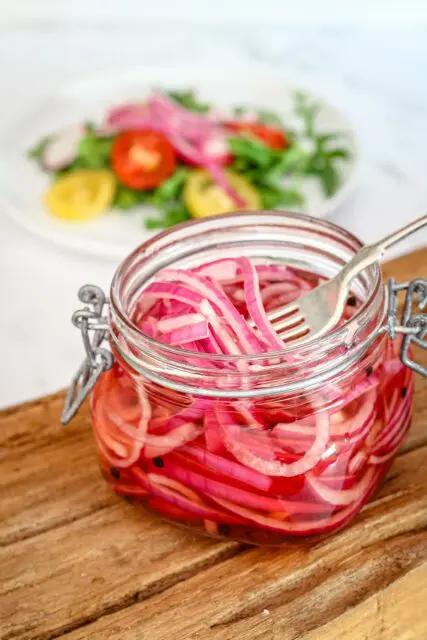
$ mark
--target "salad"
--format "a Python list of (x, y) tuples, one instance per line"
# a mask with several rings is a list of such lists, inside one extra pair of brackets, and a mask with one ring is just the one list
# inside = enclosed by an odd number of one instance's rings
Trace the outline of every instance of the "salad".
[(28, 156), (53, 178), (44, 198), (45, 206), (53, 216), (68, 221), (86, 221), (115, 209), (126, 211), (148, 205), (156, 208), (157, 216), (143, 219), (146, 229), (163, 229), (188, 219), (241, 210), (288, 208), (301, 209), (304, 205), (301, 184), (307, 177), (318, 181), (326, 197), (332, 197), (342, 184), (340, 164), (350, 158), (350, 152), (340, 140), (340, 132), (322, 132), (317, 130), (316, 117), (319, 107), (300, 91), (294, 95), (295, 119), (301, 126), (290, 129), (276, 113), (237, 106), (231, 114), (220, 113), (214, 106), (200, 101), (193, 91), (153, 92), (145, 102), (127, 103), (109, 109), (102, 123), (82, 123), (44, 137), (29, 152)]

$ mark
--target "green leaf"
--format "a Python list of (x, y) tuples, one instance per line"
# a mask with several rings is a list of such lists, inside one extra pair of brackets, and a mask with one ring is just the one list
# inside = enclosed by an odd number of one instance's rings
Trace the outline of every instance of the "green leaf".
[(336, 168), (330, 163), (326, 162), (323, 167), (319, 167), (312, 169), (311, 174), (317, 176), (321, 183), (323, 191), (326, 197), (332, 197), (339, 187), (341, 182), (340, 175)]
[[(264, 109), (256, 109), (255, 113), (257, 118), (252, 118), (260, 123), (273, 127), (278, 128), (285, 130), (284, 123), (276, 113), (270, 110)], [(239, 120), (248, 113), (249, 109), (245, 107), (238, 106), (233, 109), (233, 117)], [(253, 112), (253, 109), (250, 110)]]
[(119, 209), (124, 210), (132, 209), (142, 204), (152, 204), (153, 196), (153, 191), (145, 191), (132, 189), (118, 182), (115, 197), (113, 202), (113, 206)]
[(294, 97), (295, 113), (302, 119), (304, 126), (304, 132), (307, 137), (312, 138), (315, 136), (315, 119), (321, 107), (315, 102), (310, 101), (309, 97), (304, 92), (296, 91)]
[(86, 121), (84, 124), (84, 130), (85, 130), (87, 134), (96, 134), (96, 129), (97, 129), (96, 125), (92, 122), (90, 121)]
[(153, 230), (162, 229), (166, 228), (162, 218), (146, 218), (148, 219), (144, 219), (144, 225), (147, 230)]
[(167, 179), (162, 183), (159, 186), (155, 191), (153, 197), (153, 202), (156, 206), (160, 206), (165, 202), (178, 199), (184, 186), (189, 174), (189, 169), (182, 167), (178, 167), (172, 176)]
[(351, 153), (347, 150), (343, 148), (338, 148), (336, 149), (328, 150), (327, 155), (329, 159), (348, 159), (351, 157)]
[(233, 110), (233, 116), (238, 119), (243, 117), (247, 111), (247, 108), (242, 106), (235, 106)]
[(176, 202), (169, 205), (168, 207), (161, 211), (159, 216), (155, 218), (148, 218), (144, 220), (145, 227), (150, 230), (169, 228), (179, 223), (190, 219), (191, 218), (190, 214), (182, 202)]
[(243, 173), (247, 171), (252, 167), (252, 163), (246, 158), (242, 157), (236, 157), (232, 165), (232, 169), (238, 173)]
[(45, 136), (31, 148), (27, 151), (27, 158), (35, 160), (41, 163), (45, 150), (52, 138), (52, 136)]
[(257, 112), (257, 120), (261, 123), (273, 127), (281, 129), (285, 131), (286, 129), (284, 124), (277, 114), (269, 110), (263, 109), (258, 109)]
[(80, 161), (80, 168), (95, 169), (100, 169), (109, 168), (112, 150), (113, 140), (113, 136), (98, 136), (92, 131), (91, 130), (79, 141), (79, 153), (78, 158)]
[(332, 164), (328, 164), (325, 168), (322, 174), (319, 176), (321, 180), (326, 197), (331, 197), (338, 190), (340, 183), (340, 177), (338, 172)]
[(202, 113), (206, 113), (210, 110), (210, 106), (208, 103), (204, 103), (198, 100), (194, 91), (192, 90), (188, 90), (186, 91), (171, 91), (167, 92), (168, 97), (169, 97), (176, 102), (185, 108), (195, 112)]
[(315, 138), (317, 145), (319, 148), (323, 148), (326, 144), (327, 143), (338, 139), (342, 136), (338, 133), (330, 133), (326, 134), (316, 135)]
[(282, 200), (279, 206), (289, 206), (302, 207), (304, 204), (304, 198), (302, 194), (296, 190), (288, 189), (283, 191)]
[(320, 182), (325, 196), (329, 198), (337, 191), (340, 186), (342, 180), (340, 172), (337, 167), (337, 162), (351, 158), (351, 153), (343, 147), (336, 147), (330, 148), (330, 144), (342, 137), (339, 132), (332, 132), (319, 134), (315, 130), (315, 119), (319, 110), (319, 105), (309, 99), (307, 95), (300, 92), (295, 94), (295, 112), (303, 120), (304, 133), (305, 137), (315, 142), (315, 148), (307, 157), (305, 166), (300, 170), (302, 174), (316, 177)]
[(275, 174), (281, 174), (282, 178), (286, 174), (296, 173), (301, 174), (305, 172), (309, 159), (306, 152), (300, 148), (296, 146), (281, 151), (274, 168)]
[(137, 206), (141, 201), (138, 192), (137, 192), (122, 185), (118, 185), (113, 203), (113, 206), (119, 209), (124, 210), (128, 210), (133, 208)]
[(85, 160), (79, 157), (77, 157), (70, 165), (58, 171), (54, 174), (53, 179), (55, 181), (61, 177), (70, 173), (77, 170), (90, 168), (92, 167), (87, 167), (87, 164)]
[(291, 206), (300, 207), (304, 204), (304, 199), (301, 193), (295, 190), (277, 187), (257, 186), (257, 188), (261, 196), (263, 208), (270, 209), (274, 209), (282, 207), (287, 207)]
[(270, 167), (276, 158), (275, 153), (262, 142), (256, 139), (254, 136), (246, 135), (229, 137), (229, 146), (231, 153), (235, 156), (236, 160), (242, 159), (258, 168), (266, 168)]

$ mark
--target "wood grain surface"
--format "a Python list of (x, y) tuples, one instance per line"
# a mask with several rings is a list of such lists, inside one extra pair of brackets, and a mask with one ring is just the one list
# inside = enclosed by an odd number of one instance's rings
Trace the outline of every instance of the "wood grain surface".
[[(0, 640), (44, 640), (61, 637), (65, 640), (193, 640), (298, 640), (402, 640), (427, 638), (427, 381), (416, 377), (415, 414), (411, 431), (381, 490), (349, 527), (322, 542), (290, 545), (279, 550), (253, 548), (235, 543), (213, 541), (164, 523), (117, 498), (108, 488), (98, 472), (86, 407), (66, 430), (59, 425), (63, 393), (0, 412)], [(385, 265), (384, 272), (403, 280), (427, 274), (427, 248)]]

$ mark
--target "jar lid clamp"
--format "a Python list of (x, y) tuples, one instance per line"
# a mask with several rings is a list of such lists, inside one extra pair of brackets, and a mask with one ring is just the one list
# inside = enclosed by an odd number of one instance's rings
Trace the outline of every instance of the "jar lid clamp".
[[(72, 380), (67, 393), (60, 421), (65, 425), (73, 418), (86, 397), (94, 387), (101, 374), (112, 367), (114, 359), (112, 353), (100, 346), (110, 330), (108, 315), (103, 313), (108, 309), (109, 302), (101, 288), (94, 285), (84, 285), (78, 292), (79, 300), (85, 304), (84, 308), (76, 311), (72, 317), (72, 324), (80, 330), (86, 354), (85, 358)], [(427, 306), (427, 280), (419, 279), (399, 284), (392, 277), (387, 283), (388, 307), (385, 324), (373, 335), (372, 340), (385, 331), (393, 341), (399, 333), (403, 335), (400, 357), (403, 364), (423, 376), (427, 377), (427, 368), (413, 360), (410, 353), (412, 345), (427, 350), (427, 313), (422, 313)], [(407, 291), (402, 314), (398, 319), (398, 294), (403, 291)], [(266, 391), (254, 389), (245, 392), (246, 397), (256, 397)], [(315, 384), (315, 378), (311, 378), (310, 385)], [(414, 307), (418, 310), (413, 314)]]
[(62, 424), (66, 424), (72, 419), (87, 396), (92, 390), (101, 374), (112, 367), (114, 359), (112, 352), (100, 346), (106, 337), (109, 327), (108, 316), (103, 315), (104, 310), (108, 305), (108, 300), (101, 288), (94, 285), (83, 285), (78, 292), (78, 299), (85, 304), (84, 308), (73, 312), (72, 321), (74, 326), (80, 329), (86, 356), (72, 380), (67, 392), (61, 419)]

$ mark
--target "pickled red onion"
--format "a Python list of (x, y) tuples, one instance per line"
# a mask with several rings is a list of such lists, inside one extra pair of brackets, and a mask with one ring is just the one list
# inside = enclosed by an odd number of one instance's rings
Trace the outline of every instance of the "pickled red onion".
[[(291, 400), (264, 398), (260, 401), (205, 398), (202, 391), (194, 398), (134, 379), (129, 387), (122, 373), (103, 374), (105, 396), (94, 402), (94, 434), (103, 464), (120, 467), (121, 480), (111, 484), (119, 491), (144, 496), (166, 516), (198, 521), (213, 533), (221, 533), (220, 523), (298, 535), (323, 533), (343, 525), (364, 505), (399, 446), (410, 424), (413, 383), (396, 358), (395, 348), (387, 347), (384, 361), (367, 354), (355, 372)], [(251, 261), (246, 258), (224, 258), (189, 269), (167, 269), (158, 273), (140, 296), (134, 322), (149, 335), (168, 344), (183, 345), (182, 358), (189, 358), (188, 350), (198, 355), (188, 360), (209, 369), (219, 388), (242, 384), (246, 370), (255, 376), (257, 369), (246, 356), (282, 349), (281, 341), (265, 314), (285, 297), (293, 300), (316, 285), (316, 278), (282, 265)], [(263, 376), (264, 364), (280, 364), (280, 357), (268, 355), (258, 369)], [(282, 364), (291, 371), (306, 363), (289, 361)], [(204, 353), (236, 357), (227, 359), (204, 358)], [(345, 319), (353, 314), (353, 304), (347, 307)]]
[(319, 461), (322, 455), (326, 450), (329, 438), (330, 428), (329, 416), (324, 412), (316, 413), (316, 432), (314, 441), (302, 458), (289, 464), (283, 463), (278, 460), (266, 460), (253, 453), (249, 448), (242, 444), (239, 437), (241, 428), (234, 420), (230, 413), (223, 410), (216, 409), (217, 413), (217, 419), (223, 434), (225, 446), (241, 463), (264, 474), (271, 476), (277, 476), (290, 477), (302, 474), (313, 468)]
[(188, 494), (184, 495), (176, 489), (177, 485), (173, 485), (175, 488), (168, 486), (164, 483), (164, 479), (159, 481), (158, 474), (146, 474), (136, 467), (133, 471), (136, 480), (143, 488), (147, 488), (151, 494), (163, 499), (167, 502), (176, 506), (183, 510), (197, 515), (201, 518), (215, 521), (240, 524), (245, 522), (244, 518), (237, 517), (232, 514), (227, 513), (205, 504), (198, 496), (196, 500), (190, 498)]
[(282, 521), (278, 519), (260, 514), (253, 510), (235, 504), (229, 500), (215, 497), (214, 501), (219, 505), (236, 515), (254, 522), (259, 526), (278, 531), (291, 536), (314, 535), (328, 532), (344, 525), (353, 517), (357, 514), (362, 505), (372, 492), (375, 486), (378, 473), (375, 473), (366, 493), (361, 495), (358, 501), (351, 504), (330, 516), (313, 520), (306, 521), (302, 520), (288, 520)]
[(205, 465), (226, 475), (267, 492), (271, 485), (271, 478), (230, 460), (221, 457), (194, 445), (182, 446), (182, 451)]
[(371, 484), (373, 478), (376, 473), (375, 469), (372, 467), (367, 471), (358, 484), (349, 489), (342, 489), (338, 490), (329, 487), (312, 473), (307, 473), (306, 478), (308, 484), (321, 499), (333, 505), (338, 506), (348, 505), (358, 500), (364, 495)]

